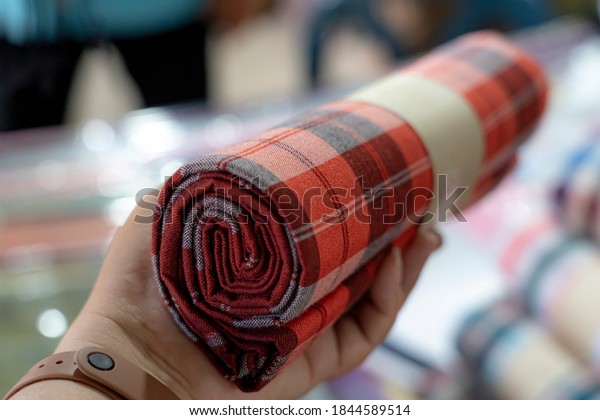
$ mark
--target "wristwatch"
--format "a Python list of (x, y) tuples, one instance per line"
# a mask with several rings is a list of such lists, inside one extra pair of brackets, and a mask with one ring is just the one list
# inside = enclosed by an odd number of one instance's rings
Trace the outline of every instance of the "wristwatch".
[(8, 393), (3, 399), (8, 399), (27, 386), (42, 381), (56, 379), (69, 380), (85, 384), (103, 393), (111, 399), (136, 399), (167, 400), (178, 399), (176, 395), (157, 379), (125, 359), (102, 347), (85, 347), (78, 351), (66, 352), (52, 355), (39, 362), (28, 371), (23, 377)]

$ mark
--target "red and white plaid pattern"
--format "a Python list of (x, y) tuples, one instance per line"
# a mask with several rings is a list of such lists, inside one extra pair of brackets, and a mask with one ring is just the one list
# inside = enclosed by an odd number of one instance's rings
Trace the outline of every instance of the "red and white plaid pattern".
[[(413, 128), (398, 115), (372, 104), (346, 100), (329, 104), (242, 143), (198, 159), (180, 168), (163, 187), (155, 215), (153, 235), (153, 261), (155, 274), (167, 307), (182, 330), (202, 347), (224, 375), (245, 390), (257, 390), (269, 382), (280, 368), (337, 318), (368, 288), (388, 247), (393, 242), (402, 247), (409, 242), (430, 199), (435, 175), (425, 146)], [(449, 85), (473, 105), (485, 126), (486, 160), (476, 193), (483, 193), (513, 160), (516, 141), (534, 125), (542, 111), (546, 89), (543, 73), (530, 59), (498, 37), (487, 34), (475, 34), (431, 54), (405, 70)]]
[(530, 135), (545, 107), (547, 96), (547, 84), (538, 63), (529, 56), (493, 32), (481, 32), (468, 36), (462, 37), (460, 41), (451, 43), (438, 49), (434, 53), (402, 70), (439, 82), (461, 94), (470, 104), (481, 120), (485, 138), (485, 155), (479, 183), (473, 192), (472, 199), (478, 199), (500, 180), (507, 171), (507, 160), (512, 159), (510, 166), (514, 165), (515, 149)]

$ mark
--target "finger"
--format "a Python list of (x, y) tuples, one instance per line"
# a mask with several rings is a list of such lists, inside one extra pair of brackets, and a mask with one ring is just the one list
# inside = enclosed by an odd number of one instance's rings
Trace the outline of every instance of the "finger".
[(402, 286), (404, 298), (401, 303), (402, 305), (414, 287), (418, 279), (424, 265), (431, 253), (438, 249), (442, 246), (443, 240), (439, 233), (434, 230), (428, 230), (417, 235), (414, 241), (404, 253), (404, 257), (405, 265), (403, 275), (403, 286)]
[(149, 221), (152, 211), (136, 205), (125, 223), (117, 229), (112, 239), (93, 293), (93, 297), (112, 299), (116, 296), (128, 296), (132, 293), (140, 294), (152, 291), (154, 284), (146, 280), (152, 277), (151, 256), (151, 247), (152, 225)]
[[(315, 385), (338, 374), (342, 365), (350, 364), (354, 360), (342, 360), (343, 355), (360, 355), (368, 353), (372, 346), (362, 335), (353, 318), (350, 323), (345, 315), (335, 326), (324, 331), (306, 350), (303, 357), (297, 360), (287, 368), (284, 375), (273, 382), (279, 382), (278, 387), (285, 387), (287, 382), (286, 378), (295, 378), (293, 382), (294, 386), (303, 385), (303, 388), (310, 389)], [(399, 296), (401, 292), (402, 272), (403, 265), (400, 250), (395, 248), (387, 257), (382, 264), (370, 292), (381, 307), (381, 311), (386, 313), (386, 325), (376, 327), (389, 329), (389, 319), (393, 319), (398, 305)], [(300, 384), (299, 379), (304, 378), (304, 383)], [(344, 341), (339, 339), (345, 337)], [(359, 339), (355, 340), (356, 335)]]
[(393, 249), (384, 261), (368, 294), (358, 302), (354, 309), (345, 315), (331, 328), (326, 331), (306, 350), (304, 363), (311, 368), (313, 385), (347, 372), (359, 365), (375, 347), (382, 342), (394, 323), (397, 314), (406, 299), (429, 255), (441, 245), (441, 237), (435, 233), (419, 233), (413, 243), (406, 251), (403, 258), (398, 248)]
[(120, 241), (130, 246), (138, 247), (145, 244), (140, 244), (139, 238), (142, 236), (146, 239), (150, 239), (153, 219), (153, 214), (158, 197), (154, 195), (145, 195), (142, 202), (141, 202), (136, 205), (130, 214), (124, 225), (119, 228), (115, 236), (121, 236)]
[(418, 233), (415, 239), (402, 256), (399, 248), (394, 248), (385, 261), (367, 295), (363, 298), (349, 315), (346, 322), (346, 328), (361, 334), (365, 343), (372, 347), (376, 346), (384, 339), (395, 320), (397, 314), (413, 287), (429, 255), (439, 247), (439, 240), (433, 232)]
[(144, 196), (144, 202), (143, 207), (139, 205), (135, 206), (124, 224), (117, 229), (110, 245), (106, 259), (108, 261), (115, 261), (115, 264), (125, 269), (129, 267), (133, 269), (133, 264), (138, 264), (139, 258), (131, 258), (135, 255), (141, 256), (148, 255), (151, 241), (153, 206), (158, 198), (152, 195)]

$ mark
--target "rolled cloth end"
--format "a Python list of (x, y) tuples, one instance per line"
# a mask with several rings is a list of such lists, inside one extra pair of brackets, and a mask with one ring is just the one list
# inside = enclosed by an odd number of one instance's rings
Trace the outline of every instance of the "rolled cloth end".
[(175, 173), (161, 191), (153, 226), (153, 262), (158, 284), (168, 308), (180, 328), (201, 347), (225, 376), (247, 392), (260, 389), (363, 294), (372, 281), (390, 243), (406, 245), (418, 227), (444, 209), (431, 206), (431, 202), (440, 202), (439, 176), (450, 178), (449, 186), (473, 189), (469, 201), (489, 189), (514, 161), (515, 150), (524, 133), (530, 131), (542, 113), (547, 85), (542, 71), (525, 54), (498, 36), (485, 33), (462, 38), (430, 54), (385, 81), (343, 100), (320, 107), (246, 141), (188, 163)]

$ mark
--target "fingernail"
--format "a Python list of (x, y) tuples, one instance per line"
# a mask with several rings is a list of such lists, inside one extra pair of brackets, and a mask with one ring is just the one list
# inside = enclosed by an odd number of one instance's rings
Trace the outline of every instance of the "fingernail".
[(434, 230), (430, 230), (425, 233), (425, 235), (432, 248), (433, 252), (434, 251), (438, 249), (442, 246), (443, 240), (441, 236), (438, 232)]

